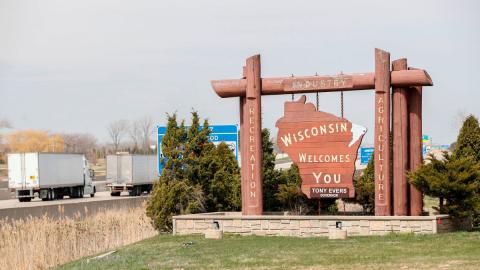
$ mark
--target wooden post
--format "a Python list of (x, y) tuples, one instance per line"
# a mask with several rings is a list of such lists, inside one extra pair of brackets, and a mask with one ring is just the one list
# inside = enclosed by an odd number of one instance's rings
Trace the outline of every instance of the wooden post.
[[(409, 139), (408, 127), (409, 123), (408, 116), (409, 112), (407, 106), (408, 99), (407, 94), (407, 89), (405, 88), (394, 87), (393, 90), (392, 115), (393, 131), (393, 205), (394, 215), (399, 216), (404, 216), (408, 215), (408, 186), (406, 174), (409, 169), (409, 147), (408, 143)], [(407, 70), (407, 60), (403, 58), (392, 62), (392, 70), (396, 71), (401, 70)]]
[(390, 172), (390, 85), (390, 54), (380, 49), (375, 49), (375, 135), (374, 142), (375, 150), (374, 154), (375, 170), (375, 215), (380, 216), (384, 216), (391, 215), (391, 195)]
[(262, 178), (262, 146), (261, 123), (261, 84), (260, 55), (256, 55), (247, 59), (244, 74), (247, 82), (246, 89), (246, 96), (240, 99), (241, 107), (241, 119), (240, 123), (241, 135), (241, 154), (242, 166), (241, 170), (242, 186), (242, 215), (261, 215), (263, 211)]
[[(422, 152), (422, 86), (410, 87), (408, 97), (409, 99), (408, 104), (410, 128), (410, 169), (413, 171), (417, 170), (423, 163)], [(422, 215), (423, 209), (423, 194), (411, 185), (410, 185), (410, 216), (418, 216)]]

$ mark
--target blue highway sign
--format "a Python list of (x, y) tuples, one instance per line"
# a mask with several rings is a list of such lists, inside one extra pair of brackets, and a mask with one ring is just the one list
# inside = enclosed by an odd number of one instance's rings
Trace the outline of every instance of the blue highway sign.
[(360, 150), (360, 163), (363, 165), (369, 164), (368, 163), (374, 151), (374, 147), (361, 147)]
[[(212, 130), (209, 136), (209, 141), (215, 144), (218, 144), (222, 142), (225, 142), (233, 152), (238, 160), (238, 125), (212, 125), (208, 127)], [(163, 169), (163, 165), (161, 161), (162, 155), (162, 151), (161, 146), (162, 140), (166, 132), (166, 126), (157, 126), (157, 147), (158, 169), (158, 175), (160, 176)]]

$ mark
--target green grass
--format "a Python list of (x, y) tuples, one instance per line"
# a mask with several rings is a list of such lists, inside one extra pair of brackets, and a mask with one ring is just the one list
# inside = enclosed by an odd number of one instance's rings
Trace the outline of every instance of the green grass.
[[(346, 240), (330, 240), (322, 238), (265, 237), (228, 235), (222, 240), (207, 240), (200, 236), (179, 236), (161, 235), (123, 248), (113, 254), (101, 259), (83, 259), (63, 266), (58, 269), (292, 269), (445, 269), (480, 269), (480, 232), (461, 232), (455, 233), (432, 235), (390, 235), (383, 237), (374, 236), (368, 237), (351, 237)], [(191, 241), (192, 245), (183, 245)]]

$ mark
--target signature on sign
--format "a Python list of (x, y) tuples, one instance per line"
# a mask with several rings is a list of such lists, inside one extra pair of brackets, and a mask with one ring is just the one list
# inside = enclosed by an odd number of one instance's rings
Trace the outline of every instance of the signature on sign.
[(312, 198), (347, 198), (349, 193), (349, 189), (347, 188), (330, 188), (312, 187), (310, 190), (310, 194)]

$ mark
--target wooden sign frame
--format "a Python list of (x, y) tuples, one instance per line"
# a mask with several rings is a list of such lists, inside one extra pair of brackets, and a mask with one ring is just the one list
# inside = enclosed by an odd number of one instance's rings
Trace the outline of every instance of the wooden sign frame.
[[(390, 62), (390, 53), (380, 49), (375, 49), (375, 73), (340, 74), (335, 76), (315, 76), (293, 77), (261, 78), (260, 54), (247, 58), (242, 79), (216, 80), (212, 81), (213, 90), (222, 98), (233, 97), (240, 97), (240, 149), (242, 160), (241, 168), (242, 202), (242, 215), (263, 215), (262, 175), (261, 170), (262, 159), (261, 114), (261, 95), (295, 94), (299, 93), (368, 90), (375, 89), (375, 132), (374, 136), (375, 186), (375, 215), (381, 216), (396, 215), (422, 215), (422, 194), (406, 182), (406, 171), (418, 168), (422, 163), (421, 137), (422, 133), (422, 87), (434, 85), (426, 70), (407, 67), (407, 59), (401, 59)], [(389, 160), (393, 160), (392, 167)]]

